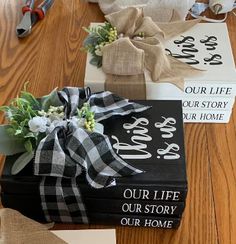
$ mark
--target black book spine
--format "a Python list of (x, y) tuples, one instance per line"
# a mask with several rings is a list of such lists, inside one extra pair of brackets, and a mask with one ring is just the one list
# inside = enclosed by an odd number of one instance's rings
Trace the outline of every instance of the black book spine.
[[(101, 198), (129, 200), (136, 200), (159, 201), (172, 201), (176, 202), (180, 201), (184, 202), (187, 194), (187, 187), (177, 187), (173, 185), (166, 186), (160, 185), (149, 185), (145, 186), (135, 185), (122, 185), (100, 189), (96, 189), (89, 186), (85, 184), (79, 184), (79, 188), (81, 191), (82, 195), (92, 198)], [(39, 181), (29, 181), (25, 178), (14, 178), (5, 176), (0, 179), (1, 188), (3, 192), (10, 194), (39, 194)]]
[[(139, 227), (167, 228), (174, 228), (178, 227), (180, 222), (180, 218), (172, 216), (145, 216), (141, 214), (126, 214), (120, 213), (120, 214), (92, 212), (87, 212), (91, 224), (116, 225), (128, 226)], [(17, 210), (23, 214), (28, 217), (36, 220), (45, 222), (43, 211), (42, 211), (40, 202), (38, 198), (34, 196), (17, 196), (7, 195), (2, 193), (2, 203), (4, 207), (12, 208)], [(90, 203), (91, 205), (93, 200), (95, 206), (97, 201), (91, 199)], [(107, 202), (103, 204), (108, 208)]]
[(100, 212), (98, 213), (103, 213), (126, 214), (131, 214), (147, 216), (168, 216), (168, 217), (172, 216), (181, 217), (183, 211), (185, 206), (185, 202), (168, 202), (150, 201), (128, 200), (129, 201), (119, 200), (101, 199), (97, 199), (85, 198), (84, 201), (87, 209), (89, 213)]
[(176, 228), (179, 226), (180, 222), (180, 218), (157, 217), (141, 216), (133, 215), (129, 215), (109, 214), (100, 214), (95, 213), (97, 214), (91, 214), (89, 217), (91, 225), (92, 224), (114, 225), (118, 225), (134, 227), (143, 227), (162, 228), (169, 229)]
[[(101, 213), (124, 214), (132, 214), (139, 215), (156, 216), (181, 217), (183, 211), (185, 206), (185, 202), (170, 202), (150, 201), (128, 200), (127, 201), (121, 200), (102, 199), (84, 198), (84, 202), (88, 213)], [(2, 204), (4, 207), (11, 208), (21, 211), (28, 214), (43, 215), (43, 212), (41, 208), (41, 201), (39, 195), (30, 196), (24, 195), (14, 195), (2, 193), (1, 196), (2, 200)]]
[(148, 185), (144, 186), (138, 185), (122, 185), (100, 189), (95, 189), (88, 186), (89, 185), (79, 185), (82, 194), (86, 195), (87, 197), (100, 198), (118, 199), (127, 200), (136, 200), (159, 201), (172, 201), (176, 202), (181, 201), (185, 201), (187, 193), (187, 188), (181, 187), (177, 187), (173, 185), (171, 186), (165, 185)]

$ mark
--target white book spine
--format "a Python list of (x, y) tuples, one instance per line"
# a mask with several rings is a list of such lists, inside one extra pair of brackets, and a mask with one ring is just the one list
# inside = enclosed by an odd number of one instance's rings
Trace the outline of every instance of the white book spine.
[[(231, 110), (233, 107), (235, 99), (235, 97), (230, 98), (216, 97), (202, 97), (200, 98), (196, 96), (196, 97), (190, 96), (192, 97), (188, 97), (186, 96), (182, 101), (183, 109), (190, 109), (194, 111), (199, 110), (210, 110), (215, 112), (218, 111), (227, 110)], [(165, 100), (174, 100), (170, 98)]]
[(184, 109), (183, 112), (183, 117), (184, 123), (227, 123), (229, 122), (232, 110), (217, 111), (217, 112), (206, 110), (201, 110), (195, 111)]

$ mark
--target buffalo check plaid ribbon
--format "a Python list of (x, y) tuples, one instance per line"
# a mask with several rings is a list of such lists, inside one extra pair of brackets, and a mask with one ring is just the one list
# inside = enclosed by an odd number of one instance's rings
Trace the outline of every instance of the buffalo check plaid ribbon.
[(66, 116), (64, 124), (59, 125), (40, 142), (35, 155), (35, 166), (34, 164), (35, 175), (43, 176), (40, 185), (40, 191), (42, 206), (47, 221), (74, 223), (88, 223), (88, 219), (85, 206), (78, 186), (75, 179), (84, 172), (89, 185), (95, 188), (102, 188), (114, 185), (116, 184), (115, 178), (142, 173), (142, 171), (128, 164), (115, 153), (107, 135), (95, 132), (90, 132), (85, 129), (75, 125), (71, 119), (77, 112), (77, 108), (81, 108), (85, 102), (89, 103), (91, 109), (95, 114), (96, 122), (101, 121), (115, 115), (123, 116), (135, 112), (142, 112), (150, 107), (134, 103), (120, 97), (108, 91), (91, 94), (89, 88), (77, 88), (67, 87), (57, 93), (64, 106)]

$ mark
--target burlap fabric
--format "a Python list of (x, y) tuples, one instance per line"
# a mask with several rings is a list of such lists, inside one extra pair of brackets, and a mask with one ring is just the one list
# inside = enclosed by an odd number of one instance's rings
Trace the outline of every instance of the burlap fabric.
[[(123, 37), (110, 44), (103, 47), (103, 70), (107, 75), (105, 85), (105, 89), (117, 93), (122, 96), (132, 99), (146, 99), (146, 93), (144, 72), (149, 71), (153, 82), (166, 82), (171, 83), (182, 89), (184, 88), (184, 77), (188, 77), (198, 75), (200, 71), (166, 54), (164, 46), (164, 42), (169, 39), (184, 32), (192, 27), (199, 22), (199, 20), (185, 21), (181, 21), (169, 23), (156, 23), (149, 17), (143, 17), (143, 10), (140, 8), (136, 8), (130, 7), (118, 12), (105, 16), (106, 20), (116, 27), (119, 34), (122, 34)], [(142, 39), (137, 36), (142, 32), (146, 36)]]
[(48, 230), (46, 226), (41, 224), (26, 217), (21, 214), (15, 210), (5, 208), (0, 210), (0, 219), (1, 223), (0, 234), (0, 244), (66, 244), (66, 242), (62, 240)]

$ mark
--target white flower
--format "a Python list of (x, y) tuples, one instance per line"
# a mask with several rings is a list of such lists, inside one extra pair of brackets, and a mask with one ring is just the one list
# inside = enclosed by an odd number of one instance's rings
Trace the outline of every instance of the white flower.
[(30, 130), (31, 131), (35, 133), (41, 132), (42, 133), (46, 131), (47, 127), (48, 119), (44, 117), (37, 116), (33, 118), (28, 122), (28, 123)]
[(119, 38), (123, 38), (124, 36), (123, 32), (122, 34), (121, 32), (118, 37)]
[(67, 125), (67, 121), (65, 120), (55, 120), (53, 121), (52, 121), (50, 125), (47, 129), (46, 133), (48, 134), (52, 132), (56, 127), (65, 127), (65, 129)]
[(102, 56), (103, 54), (102, 55), (102, 50), (101, 49), (97, 49), (96, 48), (95, 53), (97, 56)]

